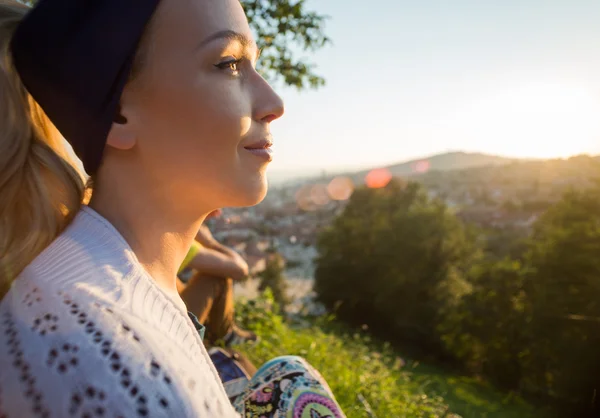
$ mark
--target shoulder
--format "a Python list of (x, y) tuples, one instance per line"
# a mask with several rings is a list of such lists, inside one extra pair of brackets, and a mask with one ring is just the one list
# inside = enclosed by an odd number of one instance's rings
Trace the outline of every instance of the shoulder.
[(121, 281), (136, 272), (138, 266), (135, 256), (128, 245), (118, 232), (103, 218), (88, 208), (83, 208), (68, 228), (48, 247), (30, 263), (21, 274), (22, 277), (40, 281), (51, 282), (54, 287), (72, 288), (80, 283), (85, 282), (88, 289), (92, 287), (98, 287), (113, 291), (115, 287), (119, 287)]

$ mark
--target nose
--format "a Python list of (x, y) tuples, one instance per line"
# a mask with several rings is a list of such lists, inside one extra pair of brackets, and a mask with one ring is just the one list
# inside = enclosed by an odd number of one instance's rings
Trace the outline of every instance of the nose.
[(276, 93), (266, 80), (257, 74), (257, 80), (254, 89), (253, 99), (254, 103), (254, 119), (263, 122), (269, 123), (283, 116), (284, 112), (284, 103), (280, 96)]

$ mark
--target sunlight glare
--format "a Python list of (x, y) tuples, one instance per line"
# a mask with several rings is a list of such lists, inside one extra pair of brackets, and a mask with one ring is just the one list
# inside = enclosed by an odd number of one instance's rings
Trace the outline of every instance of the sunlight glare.
[(457, 111), (444, 125), (439, 134), (453, 137), (463, 141), (468, 149), (485, 149), (485, 152), (518, 157), (550, 158), (571, 156), (600, 148), (600, 97), (588, 89), (581, 86), (546, 83), (533, 83), (507, 90), (483, 99)]

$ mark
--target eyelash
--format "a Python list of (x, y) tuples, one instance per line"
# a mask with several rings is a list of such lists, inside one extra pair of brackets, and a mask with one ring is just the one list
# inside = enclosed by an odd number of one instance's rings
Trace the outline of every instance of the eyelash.
[(233, 59), (217, 64), (214, 66), (221, 70), (225, 70), (229, 69), (233, 73), (237, 74), (239, 71), (238, 65), (242, 62), (242, 59)]

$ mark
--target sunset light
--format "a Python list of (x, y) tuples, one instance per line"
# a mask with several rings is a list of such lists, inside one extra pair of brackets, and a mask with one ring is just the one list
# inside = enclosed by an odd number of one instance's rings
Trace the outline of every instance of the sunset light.
[(475, 100), (465, 106), (457, 108), (441, 126), (437, 134), (454, 140), (465, 139), (469, 149), (483, 149), (491, 153), (516, 157), (550, 158), (563, 157), (589, 152), (600, 145), (600, 96), (588, 88), (574, 84), (544, 83), (537, 82), (516, 86)]

